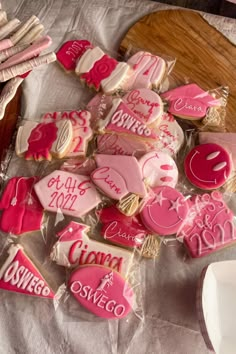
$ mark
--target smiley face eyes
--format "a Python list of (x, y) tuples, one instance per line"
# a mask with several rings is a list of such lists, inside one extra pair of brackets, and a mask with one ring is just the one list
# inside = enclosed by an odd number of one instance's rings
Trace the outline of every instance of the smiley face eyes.
[[(225, 161), (221, 162), (217, 164), (213, 167), (213, 171), (219, 171), (223, 169), (227, 164), (227, 163), (228, 162)], [(206, 160), (212, 160), (214, 159), (220, 155), (220, 151), (217, 151), (213, 152), (207, 155)]]
[(220, 153), (220, 151), (217, 151), (213, 152), (207, 155), (206, 160), (211, 160), (217, 157)]
[(213, 167), (213, 171), (219, 171), (223, 169), (227, 164), (228, 163), (224, 161), (224, 162), (219, 163)]

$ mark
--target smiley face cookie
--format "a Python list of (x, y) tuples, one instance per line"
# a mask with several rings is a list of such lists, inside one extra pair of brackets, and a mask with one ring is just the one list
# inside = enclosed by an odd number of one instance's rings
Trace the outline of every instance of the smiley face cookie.
[(195, 147), (190, 151), (185, 160), (184, 165), (186, 175), (190, 182), (194, 185), (202, 189), (206, 190), (210, 190), (218, 188), (222, 186), (226, 182), (230, 175), (232, 168), (231, 158), (228, 152), (221, 146), (217, 144), (202, 144)]

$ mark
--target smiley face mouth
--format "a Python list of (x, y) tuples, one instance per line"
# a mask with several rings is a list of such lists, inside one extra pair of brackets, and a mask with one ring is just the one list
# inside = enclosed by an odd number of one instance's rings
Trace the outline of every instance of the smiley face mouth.
[[(201, 153), (197, 151), (195, 151), (192, 157), (191, 157), (189, 165), (191, 173), (198, 181), (211, 184), (213, 183), (215, 184), (217, 183), (216, 179), (212, 180), (205, 180), (200, 178), (194, 173), (192, 165), (193, 161), (196, 156), (197, 155)], [(225, 166), (224, 164), (224, 166), (219, 169), (221, 169)], [(224, 176), (225, 178), (225, 174), (224, 172)], [(211, 159), (210, 157), (209, 160)], [(216, 166), (218, 166), (217, 164)]]

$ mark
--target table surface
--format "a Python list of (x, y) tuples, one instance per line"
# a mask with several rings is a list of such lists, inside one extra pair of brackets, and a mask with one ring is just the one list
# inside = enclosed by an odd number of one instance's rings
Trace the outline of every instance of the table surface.
[[(197, 281), (203, 267), (214, 261), (236, 259), (236, 249), (233, 247), (200, 260), (190, 260), (186, 255), (181, 244), (173, 242), (162, 245), (160, 256), (157, 260), (142, 260), (140, 270), (140, 278), (137, 277), (137, 284), (143, 298), (138, 315), (132, 314), (126, 319), (108, 322), (96, 318), (80, 308), (72, 299), (60, 303), (56, 311), (51, 301), (27, 297), (4, 291), (0, 291), (0, 315), (1, 353), (64, 353), (81, 353), (86, 354), (100, 353), (107, 354), (114, 353), (203, 354), (208, 353), (200, 332), (196, 314), (195, 301)], [(23, 20), (34, 14), (40, 18), (45, 27), (45, 32), (52, 37), (55, 51), (67, 39), (85, 38), (115, 55), (122, 39), (128, 30), (138, 19), (151, 12), (171, 8), (154, 2), (139, 0), (99, 0), (53, 0), (34, 1), (30, 0), (2, 0), (2, 7), (9, 14)], [(28, 76), (23, 85), (21, 114), (24, 118), (35, 120), (43, 113), (49, 111), (83, 108), (92, 96), (92, 92), (82, 87), (74, 75), (66, 75), (56, 63), (49, 66), (37, 69)], [(65, 278), (65, 274), (54, 265), (49, 262), (47, 257), (52, 239), (47, 231), (42, 237), (41, 233), (26, 235), (20, 239), (26, 250), (32, 256), (42, 265), (52, 281), (59, 285)], [(7, 171), (7, 177), (37, 174), (46, 165), (25, 162), (14, 155)], [(204, 18), (218, 29), (232, 41), (236, 42), (236, 20), (205, 14)], [(51, 221), (57, 226), (61, 220), (58, 215)], [(0, 245), (5, 245), (6, 235), (1, 234)]]

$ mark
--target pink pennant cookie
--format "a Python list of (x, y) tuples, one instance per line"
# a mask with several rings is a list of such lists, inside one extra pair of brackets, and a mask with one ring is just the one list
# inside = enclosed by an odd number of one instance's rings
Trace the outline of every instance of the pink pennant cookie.
[(71, 40), (64, 43), (57, 52), (56, 54), (57, 58), (57, 60), (63, 67), (66, 71), (74, 71), (76, 67), (76, 61), (89, 49), (93, 48), (92, 44), (89, 41), (85, 40)]
[(16, 142), (16, 152), (18, 156), (23, 156), (27, 159), (34, 159), (38, 161), (45, 159), (50, 161), (53, 155), (58, 158), (63, 158), (67, 153), (72, 143), (73, 135), (73, 128), (71, 123), (68, 119), (64, 121), (62, 121), (47, 123), (39, 123), (32, 121), (28, 121), (22, 126), (18, 130)]
[(120, 245), (133, 248), (136, 247), (141, 247), (145, 239), (150, 233), (144, 226), (141, 221), (139, 215), (133, 216), (126, 216), (120, 212), (115, 206), (104, 208), (97, 212), (102, 225), (101, 234), (107, 241)]
[(20, 293), (26, 295), (36, 296), (44, 298), (48, 298), (53, 299), (55, 295), (53, 291), (50, 287), (45, 280), (42, 275), (31, 261), (26, 255), (23, 250), (22, 246), (18, 245), (13, 245), (9, 248), (8, 253), (9, 255), (5, 262), (2, 266), (0, 270), (0, 288), (9, 291)]
[(105, 120), (101, 120), (99, 129), (101, 133), (103, 132), (107, 133), (107, 132), (125, 135), (130, 135), (137, 138), (142, 138), (155, 140), (157, 137), (155, 133), (152, 128), (147, 125), (147, 124), (142, 122), (138, 116), (131, 111), (128, 107), (122, 100), (118, 98), (113, 100), (113, 104), (112, 108), (107, 116)]
[(163, 78), (166, 69), (166, 65), (165, 61), (161, 58), (148, 52), (140, 51), (133, 55), (127, 62), (131, 67), (133, 71), (128, 81), (128, 85), (130, 89), (150, 88), (157, 88)]
[(160, 151), (165, 152), (171, 155), (175, 155), (180, 149), (184, 142), (184, 134), (182, 129), (173, 116), (169, 113), (164, 113), (158, 126), (156, 132), (158, 138), (157, 139), (155, 143), (155, 148)]
[(14, 177), (9, 180), (5, 188), (1, 197), (0, 204), (0, 208), (2, 212), (0, 219), (0, 229), (5, 232), (16, 235), (20, 235), (29, 232), (40, 230), (43, 217), (43, 208), (37, 197), (33, 188), (35, 183), (38, 181), (38, 177)]
[(161, 186), (153, 189), (154, 196), (151, 196), (147, 201), (141, 211), (141, 217), (144, 224), (148, 229), (157, 234), (165, 236), (173, 234), (179, 231), (187, 215), (188, 211), (188, 205), (184, 197), (181, 193), (174, 189), (168, 186)]
[(216, 99), (205, 91), (195, 84), (190, 84), (181, 86), (166, 92), (160, 96), (167, 101), (169, 105), (168, 112), (176, 116), (183, 118), (195, 120), (201, 119), (206, 116), (207, 111), (209, 107), (213, 107), (220, 106), (220, 101)]
[(94, 264), (103, 265), (116, 271), (126, 276), (131, 265), (132, 261), (132, 253), (126, 250), (96, 241), (89, 238), (87, 234), (89, 226), (71, 221), (61, 232), (56, 235), (60, 238), (53, 247), (50, 258), (58, 264), (67, 267), (74, 267), (80, 265)]
[(56, 170), (35, 184), (34, 189), (39, 199), (45, 210), (62, 213), (68, 215), (79, 217), (85, 214), (98, 205), (101, 201), (100, 197), (90, 180), (87, 176), (78, 175), (63, 171)]
[(146, 194), (146, 190), (145, 185), (143, 181), (140, 167), (136, 158), (131, 156), (108, 155), (98, 154), (94, 156), (98, 168), (93, 171), (91, 175), (92, 181), (108, 196), (116, 200), (120, 200), (129, 193), (133, 193), (143, 198)]
[(220, 187), (226, 182), (230, 175), (232, 169), (232, 165), (230, 155), (224, 148), (219, 145), (215, 144), (203, 144), (195, 147), (191, 150), (185, 159), (184, 166), (186, 175), (190, 182), (194, 185), (202, 189), (209, 189), (207, 190), (215, 189)]
[(178, 169), (174, 160), (166, 153), (156, 150), (148, 153), (143, 156), (139, 161), (142, 172), (143, 177), (145, 181), (151, 188), (164, 185), (169, 186), (173, 188), (176, 186), (178, 179)]
[(183, 237), (185, 245), (190, 253), (191, 257), (196, 258), (204, 256), (216, 251), (233, 243), (236, 242), (236, 235), (233, 221), (234, 215), (232, 211), (227, 206), (224, 201), (221, 193), (217, 191), (213, 191), (211, 194), (195, 195), (188, 201), (189, 207), (189, 217), (187, 217), (179, 232), (179, 236)]
[(73, 130), (73, 136), (69, 151), (66, 153), (66, 157), (71, 157), (84, 156), (86, 155), (89, 141), (93, 138), (93, 131), (91, 128), (91, 113), (86, 110), (74, 110), (72, 111), (55, 112), (51, 112), (45, 113), (42, 117), (42, 121), (46, 122), (55, 121), (60, 121), (64, 119), (71, 121)]
[(71, 292), (77, 301), (88, 310), (97, 316), (108, 319), (117, 319), (126, 317), (131, 310), (134, 303), (134, 292), (130, 286), (120, 274), (106, 267), (95, 265), (81, 266), (71, 274), (68, 285)]
[(140, 119), (144, 123), (149, 124), (155, 122), (157, 124), (163, 113), (163, 104), (160, 96), (153, 91), (149, 89), (142, 88), (140, 89), (133, 90), (126, 94), (122, 99), (129, 109), (135, 113)]

